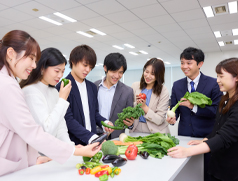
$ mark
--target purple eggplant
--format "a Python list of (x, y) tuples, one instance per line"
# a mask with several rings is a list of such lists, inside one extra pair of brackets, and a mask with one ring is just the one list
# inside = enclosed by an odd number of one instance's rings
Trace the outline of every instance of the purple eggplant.
[(145, 151), (143, 152), (140, 151), (139, 154), (143, 159), (147, 159), (149, 155), (149, 153)]
[(108, 135), (107, 133), (104, 133), (102, 134), (98, 137), (91, 141), (91, 144), (98, 142), (99, 142), (99, 143), (98, 147), (101, 143), (102, 144), (103, 141), (107, 139)]
[(111, 163), (115, 160), (122, 157), (115, 155), (105, 155), (102, 160), (104, 163)]
[(115, 159), (112, 163), (113, 166), (115, 167), (119, 167), (125, 165), (127, 161), (127, 159), (125, 158), (120, 157), (120, 158)]

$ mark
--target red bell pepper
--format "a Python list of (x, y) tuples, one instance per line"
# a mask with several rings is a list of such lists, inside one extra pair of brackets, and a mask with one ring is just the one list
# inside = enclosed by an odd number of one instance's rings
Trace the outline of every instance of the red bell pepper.
[(84, 173), (84, 169), (79, 169), (78, 171), (80, 175), (83, 175)]
[(108, 165), (100, 165), (100, 166), (102, 169), (110, 166)]
[(95, 177), (99, 177), (105, 174), (109, 175), (108, 170), (104, 170), (97, 172), (95, 175)]
[(87, 168), (85, 172), (85, 174), (89, 175), (91, 170), (90, 168)]
[(134, 160), (137, 156), (138, 149), (137, 146), (133, 145), (129, 145), (131, 146), (128, 146), (127, 151), (126, 149), (125, 156), (126, 156), (128, 160)]

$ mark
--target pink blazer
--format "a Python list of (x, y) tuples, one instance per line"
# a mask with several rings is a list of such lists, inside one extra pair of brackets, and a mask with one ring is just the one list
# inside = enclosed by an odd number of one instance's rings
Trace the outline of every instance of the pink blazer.
[(74, 149), (73, 146), (61, 141), (47, 133), (37, 124), (35, 122), (30, 112), (24, 99), (23, 93), (18, 83), (14, 77), (9, 75), (5, 66), (0, 70), (0, 169), (0, 176), (6, 174), (34, 165), (36, 161), (38, 155), (38, 151), (46, 155), (59, 163), (63, 163), (67, 161), (72, 154)]

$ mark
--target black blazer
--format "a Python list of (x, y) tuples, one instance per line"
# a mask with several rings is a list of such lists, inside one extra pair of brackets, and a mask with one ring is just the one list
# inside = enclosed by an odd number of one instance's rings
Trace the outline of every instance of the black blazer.
[[(90, 114), (91, 128), (91, 132), (86, 129), (85, 124), (85, 119), (83, 110), (82, 103), (78, 87), (73, 77), (70, 72), (66, 78), (70, 80), (71, 80), (72, 86), (72, 87), (71, 91), (67, 100), (70, 104), (65, 116), (66, 123), (68, 128), (69, 135), (71, 140), (75, 142), (76, 145), (80, 144), (84, 145), (88, 145), (88, 141), (94, 134), (98, 133), (96, 131), (96, 125), (97, 125), (102, 128), (101, 121), (105, 121), (106, 119), (99, 114), (97, 95), (97, 88), (95, 84), (85, 79), (87, 90), (88, 98), (88, 102)], [(60, 88), (60, 83), (58, 83), (56, 87), (58, 91)]]
[(211, 134), (207, 136), (208, 140), (206, 142), (210, 148), (211, 152), (211, 158), (209, 168), (209, 173), (221, 180), (228, 181), (238, 180), (238, 170), (237, 172), (238, 164), (238, 102), (237, 100), (227, 113), (222, 114), (217, 111), (216, 118), (216, 122), (213, 130)]
[[(188, 108), (184, 106), (179, 106), (177, 110), (176, 111), (176, 118), (180, 117), (180, 119), (178, 129), (178, 134), (183, 136), (204, 137), (211, 133), (212, 130), (215, 122), (215, 118), (216, 112), (222, 93), (220, 90), (215, 78), (209, 77), (201, 73), (201, 74), (198, 85), (196, 91), (202, 93), (211, 99), (213, 102), (211, 106), (207, 106), (203, 108), (198, 107), (197, 113), (195, 114)], [(184, 78), (179, 80), (175, 82), (174, 82), (172, 90), (171, 99), (171, 108), (175, 106), (179, 100), (183, 97), (188, 90), (187, 87), (187, 77)]]

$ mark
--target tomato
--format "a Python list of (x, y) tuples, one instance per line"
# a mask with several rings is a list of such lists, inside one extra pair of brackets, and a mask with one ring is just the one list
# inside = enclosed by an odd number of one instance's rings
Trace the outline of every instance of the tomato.
[(141, 99), (146, 100), (146, 94), (142, 93), (140, 93), (139, 96)]
[(126, 156), (128, 160), (134, 160), (137, 156), (138, 149), (136, 145), (130, 145), (129, 147), (128, 145), (127, 151), (126, 149), (125, 156)]

